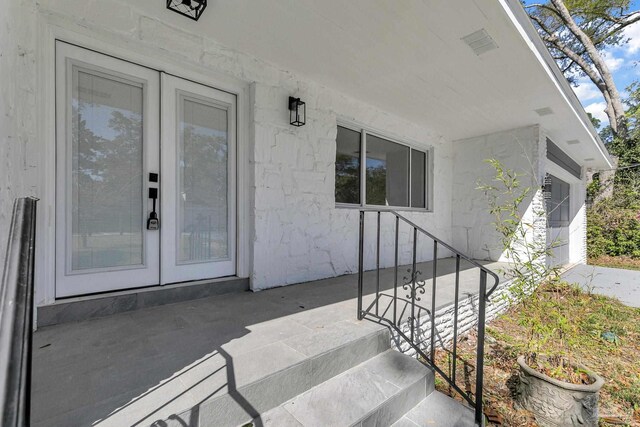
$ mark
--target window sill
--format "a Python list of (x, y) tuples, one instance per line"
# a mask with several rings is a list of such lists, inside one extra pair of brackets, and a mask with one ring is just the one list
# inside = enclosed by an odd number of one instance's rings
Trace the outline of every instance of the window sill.
[(570, 223), (566, 222), (568, 223), (548, 223), (547, 229), (548, 228), (566, 228), (570, 226)]
[(335, 206), (336, 209), (351, 209), (355, 210), (376, 211), (394, 211), (398, 212), (402, 211), (407, 212), (412, 212), (433, 213), (432, 209), (423, 208), (407, 207), (382, 206), (370, 205), (365, 205), (365, 206), (353, 204), (336, 203)]

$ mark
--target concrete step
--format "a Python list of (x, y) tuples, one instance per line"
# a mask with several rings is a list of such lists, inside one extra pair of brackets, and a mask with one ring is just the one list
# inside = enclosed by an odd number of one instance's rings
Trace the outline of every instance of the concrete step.
[(201, 427), (214, 427), (235, 426), (253, 418), (370, 359), (390, 349), (390, 335), (387, 329), (369, 322), (353, 322), (349, 321), (315, 329), (310, 333), (301, 334), (286, 340), (233, 357), (226, 357), (223, 368), (211, 363), (200, 373), (201, 366), (181, 379), (192, 398), (190, 405), (161, 420), (149, 418), (142, 425), (161, 425), (165, 427), (182, 427), (186, 424)]
[(212, 297), (232, 293), (241, 293), (249, 290), (249, 278), (225, 277), (224, 278), (196, 281), (180, 284), (165, 285), (113, 292), (106, 294), (98, 294), (91, 296), (73, 297), (60, 300), (53, 304), (37, 307), (37, 328), (67, 323), (100, 318), (147, 308)]
[(434, 426), (443, 427), (475, 427), (474, 414), (472, 409), (465, 405), (439, 392), (434, 391), (396, 422), (391, 426), (396, 427), (430, 427)]
[(307, 426), (389, 426), (432, 392), (434, 388), (433, 372), (415, 359), (393, 350), (389, 350), (309, 390), (253, 420), (254, 427)]

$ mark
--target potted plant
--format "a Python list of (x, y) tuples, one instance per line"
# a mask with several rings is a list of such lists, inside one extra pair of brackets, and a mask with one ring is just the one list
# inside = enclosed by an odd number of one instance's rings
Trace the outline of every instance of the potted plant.
[(605, 381), (598, 375), (579, 364), (571, 362), (560, 356), (542, 356), (532, 353), (526, 356), (519, 356), (517, 360), (520, 368), (519, 381), (516, 392), (516, 400), (518, 405), (532, 412), (540, 426), (589, 426), (598, 427), (598, 393)]

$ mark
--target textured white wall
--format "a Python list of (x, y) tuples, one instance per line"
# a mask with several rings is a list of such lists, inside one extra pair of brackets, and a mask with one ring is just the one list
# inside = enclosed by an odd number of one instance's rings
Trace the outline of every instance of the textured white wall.
[[(492, 225), (493, 217), (489, 214), (487, 199), (484, 193), (477, 189), (479, 180), (490, 185), (495, 175), (495, 170), (483, 160), (492, 158), (499, 160), (506, 168), (511, 169), (522, 175), (520, 179), (522, 188), (531, 187), (530, 197), (521, 204), (524, 222), (533, 223), (534, 212), (544, 208), (540, 187), (543, 183), (546, 146), (538, 126), (531, 126), (454, 142), (454, 170), (452, 196), (452, 224), (454, 245), (474, 258), (507, 261), (503, 256), (503, 249), (499, 236)], [(544, 241), (546, 221), (537, 220), (531, 231), (531, 236), (536, 235)]]
[[(358, 210), (334, 208), (334, 169), (336, 126), (338, 118), (357, 122), (389, 136), (409, 140), (425, 148), (434, 147), (434, 177), (433, 212), (405, 212), (407, 217), (447, 241), (451, 241), (451, 200), (452, 158), (451, 145), (429, 130), (394, 115), (381, 108), (369, 105), (317, 84), (309, 79), (252, 56), (226, 48), (217, 42), (185, 29), (198, 27), (184, 24), (186, 19), (168, 12), (163, 21), (143, 15), (136, 7), (136, 3), (122, 0), (70, 0), (64, 1), (40, 0), (37, 11), (21, 19), (21, 25), (34, 27), (38, 14), (52, 24), (94, 39), (97, 45), (111, 45), (163, 61), (171, 62), (194, 72), (222, 74), (244, 82), (251, 87), (250, 159), (251, 227), (252, 265), (250, 269), (253, 289), (261, 289), (355, 272), (357, 268)], [(307, 124), (299, 129), (288, 125), (287, 97), (291, 95), (300, 96), (307, 104)], [(382, 265), (390, 265), (393, 259), (393, 237), (390, 231), (393, 224), (389, 219), (385, 220)], [(401, 262), (410, 262), (409, 230), (404, 228), (401, 240)], [(32, 115), (36, 109), (25, 96), (16, 97), (15, 105)], [(374, 241), (367, 239), (367, 267), (372, 268)], [(419, 251), (418, 260), (429, 259), (432, 245), (428, 244)], [(44, 156), (42, 148), (35, 145), (29, 150), (38, 161)], [(38, 191), (42, 191), (46, 177), (40, 176)], [(45, 217), (41, 221), (51, 227), (53, 217)], [(25, 86), (33, 92), (33, 83)]]
[(522, 187), (532, 187), (531, 197), (523, 202), (524, 222), (534, 225), (530, 229), (528, 241), (537, 238), (541, 243), (545, 241), (546, 231), (546, 219), (537, 217), (534, 213), (545, 209), (545, 202), (540, 188), (543, 183), (545, 173), (551, 173), (571, 184), (570, 212), (572, 219), (569, 228), (569, 263), (586, 263), (586, 190), (584, 182), (576, 178), (546, 158), (546, 135), (538, 126), (531, 126), (454, 142), (454, 166), (452, 214), (453, 240), (456, 247), (465, 251), (474, 258), (506, 261), (499, 238), (492, 224), (493, 219), (487, 212), (487, 200), (483, 192), (477, 189), (478, 179), (490, 184), (494, 176), (493, 168), (482, 160), (493, 158), (500, 160), (505, 167), (524, 175), (521, 179)]
[[(450, 196), (448, 190), (451, 177), (450, 145), (425, 130), (369, 106), (347, 98), (334, 91), (298, 80), (277, 87), (261, 83), (255, 83), (254, 109), (255, 115), (255, 224), (253, 285), (256, 289), (357, 272), (358, 210), (335, 208), (335, 142), (337, 117), (355, 120), (387, 133), (434, 146), (435, 164), (434, 213), (420, 212), (404, 212), (403, 214), (450, 243)], [(307, 102), (307, 124), (299, 129), (289, 126), (286, 105), (287, 98), (292, 92)], [(389, 266), (393, 261), (393, 220), (390, 214), (384, 214), (382, 224), (382, 266)], [(375, 214), (367, 214), (367, 229), (366, 252), (367, 268), (374, 268)], [(403, 227), (400, 241), (401, 262), (410, 263), (409, 227)], [(420, 247), (419, 259), (431, 257), (431, 243)]]
[(586, 186), (584, 182), (575, 185), (575, 191), (572, 196), (574, 201), (572, 205), (577, 212), (570, 226), (570, 263), (587, 263), (587, 227), (586, 204)]
[[(501, 254), (486, 211), (486, 200), (476, 188), (477, 178), (491, 178), (493, 172), (481, 159), (492, 157), (500, 158), (510, 167), (530, 174), (533, 169), (540, 180), (545, 149), (536, 126), (450, 143), (429, 130), (384, 111), (384, 106), (372, 106), (315, 83), (310, 79), (257, 58), (228, 48), (195, 32), (187, 32), (184, 18), (168, 13), (163, 21), (143, 15), (136, 7), (136, 3), (122, 0), (41, 0), (35, 6), (35, 0), (5, 1), (0, 30), (2, 49), (0, 76), (11, 76), (12, 85), (3, 84), (0, 119), (1, 157), (0, 255), (4, 250), (11, 198), (24, 194), (40, 195), (47, 177), (33, 173), (44, 160), (42, 142), (36, 140), (36, 58), (35, 39), (38, 14), (55, 25), (87, 35), (101, 44), (143, 52), (146, 56), (181, 64), (185, 69), (231, 76), (251, 86), (250, 160), (251, 177), (251, 277), (254, 290), (355, 272), (357, 267), (358, 215), (356, 210), (334, 208), (334, 168), (336, 119), (351, 120), (390, 136), (408, 140), (434, 150), (433, 212), (403, 212), (407, 217), (473, 257), (499, 259)], [(300, 129), (288, 125), (287, 97), (291, 95), (299, 96), (307, 102), (307, 125)], [(390, 266), (393, 261), (393, 220), (386, 216), (383, 220), (382, 266)], [(366, 251), (367, 269), (374, 266), (374, 216), (368, 216)], [(409, 227), (401, 230), (401, 262), (409, 263), (411, 256)], [(39, 224), (50, 227), (53, 222), (50, 209), (41, 205)], [(428, 241), (419, 251), (418, 260), (430, 259), (432, 245)]]
[(571, 221), (569, 227), (569, 263), (586, 263), (587, 259), (586, 246), (586, 206), (585, 202), (586, 198), (586, 187), (583, 182), (571, 184), (570, 205)]
[(15, 198), (34, 194), (35, 181), (34, 177), (35, 159), (32, 152), (36, 149), (36, 123), (34, 115), (35, 101), (35, 22), (32, 18), (35, 10), (35, 0), (2, 0), (0, 4), (0, 73), (2, 80), (0, 87), (0, 273), (3, 269), (13, 202)]

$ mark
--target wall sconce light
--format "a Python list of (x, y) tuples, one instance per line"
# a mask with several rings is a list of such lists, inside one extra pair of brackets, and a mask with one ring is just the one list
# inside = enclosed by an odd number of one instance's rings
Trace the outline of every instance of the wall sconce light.
[(306, 119), (306, 107), (305, 103), (299, 98), (289, 97), (290, 123), (292, 125), (298, 127), (305, 125)]
[(167, 0), (167, 9), (171, 10), (182, 15), (190, 18), (196, 21), (200, 18), (207, 5), (207, 0)]

